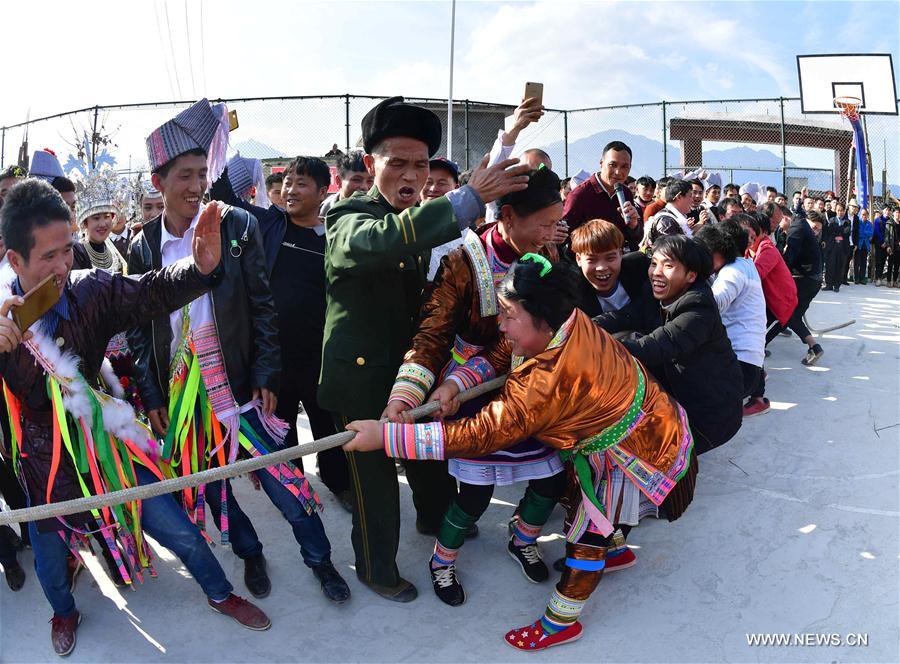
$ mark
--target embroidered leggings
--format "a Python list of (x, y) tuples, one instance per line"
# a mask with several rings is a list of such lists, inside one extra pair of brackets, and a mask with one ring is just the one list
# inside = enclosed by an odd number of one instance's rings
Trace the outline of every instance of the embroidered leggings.
[[(463, 543), (465, 535), (476, 521), (483, 515), (489, 504), (494, 491), (494, 485), (476, 485), (460, 482), (458, 495), (445, 514), (438, 536), (439, 544), (448, 549), (458, 549)], [(530, 480), (525, 496), (520, 504), (520, 514), (525, 521), (533, 526), (543, 526), (566, 487), (566, 472), (561, 472), (546, 478)]]

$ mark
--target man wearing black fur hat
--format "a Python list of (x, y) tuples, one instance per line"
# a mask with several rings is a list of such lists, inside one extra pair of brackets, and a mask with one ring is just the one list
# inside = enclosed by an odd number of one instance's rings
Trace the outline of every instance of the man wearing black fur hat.
[[(484, 214), (484, 204), (527, 187), (527, 165), (513, 167), (517, 160), (507, 160), (487, 169), (487, 158), (474, 170), (468, 184), (419, 207), (418, 198), (429, 172), (429, 159), (440, 148), (442, 129), (436, 114), (426, 109), (405, 103), (401, 96), (381, 102), (363, 118), (364, 163), (376, 181), (369, 193), (337, 202), (326, 216), (326, 248), (327, 307), (322, 366), (318, 395), (320, 406), (333, 412), (341, 429), (351, 420), (380, 418), (417, 324), (431, 249), (456, 238), (476, 219)], [(415, 586), (401, 577), (396, 564), (400, 524), (398, 484), (394, 462), (382, 452), (348, 453), (354, 499), (352, 540), (356, 557), (356, 572), (361, 581), (385, 598), (404, 603), (418, 596)], [(417, 512), (417, 527), (425, 533), (435, 534), (455, 490), (444, 462), (412, 462), (405, 467)]]

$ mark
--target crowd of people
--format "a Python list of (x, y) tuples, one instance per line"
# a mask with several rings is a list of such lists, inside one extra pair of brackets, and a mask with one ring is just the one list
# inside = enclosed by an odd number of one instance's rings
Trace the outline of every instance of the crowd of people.
[[(429, 570), (436, 597), (453, 607), (467, 599), (458, 569), (463, 543), (474, 536), (496, 486), (527, 483), (510, 519), (506, 553), (532, 583), (561, 574), (544, 611), (532, 624), (506, 632), (504, 642), (520, 650), (539, 650), (580, 638), (582, 609), (605, 573), (628, 569), (639, 562), (626, 541), (642, 518), (678, 519), (692, 502), (701, 455), (733, 439), (744, 418), (769, 411), (764, 364), (768, 344), (787, 328), (807, 345), (802, 364), (814, 365), (824, 353), (803, 319), (816, 293), (849, 283), (900, 286), (900, 208), (885, 208), (876, 220), (827, 191), (820, 199), (804, 190), (788, 198), (770, 186), (724, 184), (704, 171), (677, 177), (631, 176), (632, 148), (617, 140), (603, 147), (598, 171), (560, 180), (547, 153), (534, 147), (513, 158), (519, 133), (544, 115), (539, 100), (525, 99), (480, 165), (466, 172), (438, 153), (443, 129), (434, 113), (394, 97), (378, 104), (362, 119), (362, 150), (328, 153), (337, 163), (339, 190), (329, 196), (330, 166), (317, 156), (298, 156), (280, 173), (265, 175), (259, 161), (228, 155), (226, 107), (203, 99), (154, 130), (146, 140), (151, 177), (126, 185), (110, 170), (97, 169), (77, 183), (67, 178), (51, 150), (36, 151), (28, 170), (15, 166), (1, 173), (0, 368), (4, 383), (2, 495), (11, 508), (34, 506), (153, 483), (297, 445), (297, 413), (305, 412), (315, 439), (350, 429), (352, 442), (317, 454), (319, 480), (352, 517), (353, 566), (360, 582), (386, 600), (409, 603), (419, 592), (397, 567), (401, 515), (397, 459), (411, 490), (418, 533), (435, 539)], [(144, 532), (179, 557), (206, 595), (209, 606), (253, 631), (272, 624), (262, 609), (237, 594), (203, 537), (211, 522), (244, 565), (244, 585), (255, 599), (273, 591), (260, 537), (225, 480), (145, 500), (0, 530), (0, 560), (10, 590), (21, 590), (27, 575), (16, 557), (26, 544), (33, 550), (36, 576), (53, 611), (50, 641), (62, 657), (74, 650), (80, 615), (72, 593), (86, 549), (99, 551), (112, 581), (121, 587), (138, 582), (154, 562)], [(318, 497), (299, 458), (254, 473), (252, 479), (282, 514), (325, 597), (338, 604), (350, 600), (350, 588), (334, 565)], [(537, 543), (557, 504), (565, 510), (566, 556), (548, 567)], [(59, 299), (23, 330), (12, 315), (49, 279)], [(507, 373), (501, 389), (461, 403), (459, 393)], [(439, 401), (438, 416), (416, 424), (408, 413), (427, 401)]]

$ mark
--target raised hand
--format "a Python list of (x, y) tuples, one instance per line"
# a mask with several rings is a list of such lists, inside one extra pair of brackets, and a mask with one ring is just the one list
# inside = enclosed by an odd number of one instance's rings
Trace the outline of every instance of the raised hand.
[(211, 201), (201, 213), (193, 237), (192, 248), (194, 261), (200, 273), (204, 275), (209, 275), (214, 271), (221, 261), (221, 226), (222, 210), (217, 201)]
[(507, 138), (512, 140), (507, 145), (514, 143), (521, 131), (529, 125), (540, 120), (544, 113), (544, 107), (540, 104), (536, 98), (528, 98), (523, 100), (513, 113), (513, 125), (509, 132), (506, 133)]
[(509, 159), (498, 163), (488, 169), (489, 155), (485, 155), (480, 165), (473, 171), (468, 183), (477, 193), (485, 204), (497, 200), (508, 193), (524, 190), (528, 185), (528, 178), (527, 173), (532, 169), (526, 164), (519, 164), (517, 159)]

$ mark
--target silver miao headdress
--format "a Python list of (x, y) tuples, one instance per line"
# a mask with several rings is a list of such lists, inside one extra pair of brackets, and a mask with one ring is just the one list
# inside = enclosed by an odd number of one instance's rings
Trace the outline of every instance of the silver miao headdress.
[(92, 215), (107, 212), (117, 213), (121, 211), (124, 191), (119, 177), (114, 170), (107, 168), (94, 170), (81, 182), (76, 201), (76, 217), (79, 224), (83, 223), (86, 218)]

